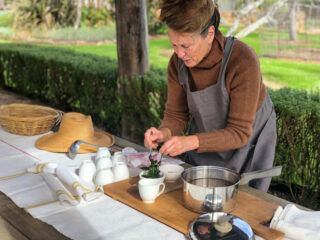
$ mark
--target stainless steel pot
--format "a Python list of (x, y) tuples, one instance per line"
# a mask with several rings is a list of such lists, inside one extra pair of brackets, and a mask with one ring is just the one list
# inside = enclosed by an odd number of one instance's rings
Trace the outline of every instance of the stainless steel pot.
[(250, 180), (267, 177), (278, 176), (280, 175), (282, 168), (281, 166), (274, 167), (266, 170), (251, 172), (240, 174), (232, 170), (226, 168), (213, 166), (199, 166), (186, 169), (181, 176), (183, 183), (183, 200), (184, 206), (194, 211), (202, 213), (213, 212), (217, 211), (222, 212), (231, 212), (236, 206), (239, 185), (247, 184)]

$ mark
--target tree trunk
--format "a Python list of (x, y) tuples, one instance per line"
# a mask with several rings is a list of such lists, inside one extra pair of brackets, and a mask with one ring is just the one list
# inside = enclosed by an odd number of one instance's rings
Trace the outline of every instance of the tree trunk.
[(80, 24), (82, 12), (82, 0), (76, 0), (77, 11), (76, 15), (76, 19), (74, 24), (74, 28), (77, 29), (78, 29)]
[(262, 17), (258, 20), (245, 28), (241, 31), (234, 37), (238, 38), (242, 38), (245, 37), (250, 33), (254, 31), (262, 25), (266, 23), (272, 19), (272, 17), (275, 13), (287, 0), (279, 0), (273, 4), (269, 9), (266, 15)]
[(6, 10), (6, 6), (4, 0), (0, 0), (0, 9), (5, 10)]
[[(125, 100), (127, 95), (126, 87), (134, 86), (133, 81), (134, 76), (141, 75), (149, 69), (149, 61), (148, 57), (149, 53), (147, 19), (146, 0), (115, 0), (116, 14), (117, 47), (118, 61), (118, 72), (120, 79), (120, 92)], [(136, 135), (134, 125), (129, 123), (135, 116), (125, 109), (123, 109), (122, 118), (122, 137), (134, 141), (137, 137), (142, 138)]]
[(254, 9), (255, 9), (259, 6), (265, 1), (263, 0), (259, 0), (252, 3), (248, 3), (245, 7), (238, 12), (237, 17), (237, 18), (230, 28), (226, 36), (231, 36), (237, 29), (239, 25), (241, 18), (246, 15)]
[(290, 39), (291, 41), (295, 41), (297, 40), (296, 23), (296, 10), (297, 0), (292, 0), (290, 3), (290, 10), (289, 17), (290, 21), (289, 22), (289, 27)]
[(0, 0), (0, 9), (5, 10), (6, 10), (5, 3), (5, 1), (4, 0)]

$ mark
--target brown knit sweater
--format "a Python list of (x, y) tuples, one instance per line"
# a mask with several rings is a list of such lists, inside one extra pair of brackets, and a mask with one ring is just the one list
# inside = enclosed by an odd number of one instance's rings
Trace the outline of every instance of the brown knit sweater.
[[(246, 144), (252, 133), (252, 127), (255, 120), (255, 114), (263, 103), (266, 95), (266, 89), (262, 81), (262, 77), (258, 58), (253, 49), (251, 49), (248, 45), (236, 39), (231, 56), (226, 69), (226, 87), (230, 97), (230, 110), (228, 116), (226, 128), (206, 133), (195, 134), (199, 137), (199, 147), (196, 152), (206, 152), (223, 151), (238, 148)], [(173, 135), (180, 135), (186, 128), (189, 117), (189, 111), (185, 92), (178, 79), (178, 56), (174, 53), (171, 58), (168, 67), (168, 98), (165, 111), (164, 118), (159, 128), (169, 128)], [(215, 36), (210, 53), (196, 66), (188, 69), (189, 73), (189, 82), (191, 91), (196, 91), (204, 89), (217, 82), (222, 60), (226, 39), (219, 30)]]

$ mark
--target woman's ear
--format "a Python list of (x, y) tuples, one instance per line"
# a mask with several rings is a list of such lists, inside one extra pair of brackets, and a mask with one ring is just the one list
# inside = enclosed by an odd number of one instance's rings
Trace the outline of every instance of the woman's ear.
[(211, 43), (212, 43), (213, 39), (214, 41), (215, 31), (215, 27), (212, 25), (211, 25), (208, 30), (207, 39), (208, 37), (208, 42)]

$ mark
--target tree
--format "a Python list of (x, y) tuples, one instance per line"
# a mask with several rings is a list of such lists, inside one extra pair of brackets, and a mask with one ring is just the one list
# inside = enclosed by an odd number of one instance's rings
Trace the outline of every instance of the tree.
[[(266, 23), (272, 19), (272, 17), (275, 13), (287, 0), (278, 0), (270, 7), (266, 15), (262, 17), (239, 32), (235, 37), (240, 38), (242, 38), (246, 36), (250, 33), (254, 31), (262, 25)], [(231, 36), (237, 29), (239, 25), (241, 18), (260, 6), (264, 1), (265, 0), (259, 0), (252, 2), (248, 2), (246, 6), (241, 10), (238, 13), (237, 17), (235, 21), (230, 28), (226, 35), (227, 36)]]
[(290, 39), (291, 41), (295, 41), (297, 40), (296, 23), (296, 12), (297, 0), (293, 0), (290, 2), (289, 19), (290, 19), (289, 23), (289, 27)]
[[(118, 74), (120, 78), (120, 91), (123, 98), (126, 98), (127, 94), (131, 86), (134, 86), (134, 77), (137, 75), (141, 75), (149, 69), (149, 53), (148, 36), (147, 17), (146, 0), (115, 0), (116, 14), (117, 47), (118, 61)], [(122, 114), (122, 137), (129, 139), (137, 139), (137, 136), (134, 136), (135, 132), (134, 126), (131, 124), (129, 120), (137, 116), (129, 116), (125, 110)]]
[(77, 6), (76, 11), (76, 19), (74, 24), (74, 28), (77, 29), (78, 29), (80, 24), (82, 11), (82, 0), (75, 0), (75, 5)]
[(0, 9), (6, 10), (5, 3), (5, 1), (4, 0), (0, 0)]
[(275, 13), (287, 0), (279, 0), (273, 4), (269, 9), (266, 15), (262, 17), (253, 23), (246, 27), (241, 31), (237, 34), (234, 36), (237, 38), (242, 38), (246, 36), (250, 33), (254, 31), (262, 25), (272, 20), (272, 17)]
[(254, 9), (255, 9), (259, 6), (265, 1), (263, 0), (258, 0), (258, 1), (251, 3), (248, 4), (248, 5), (238, 12), (237, 17), (237, 18), (230, 28), (226, 35), (227, 36), (231, 36), (234, 31), (238, 28), (241, 18), (246, 15)]

